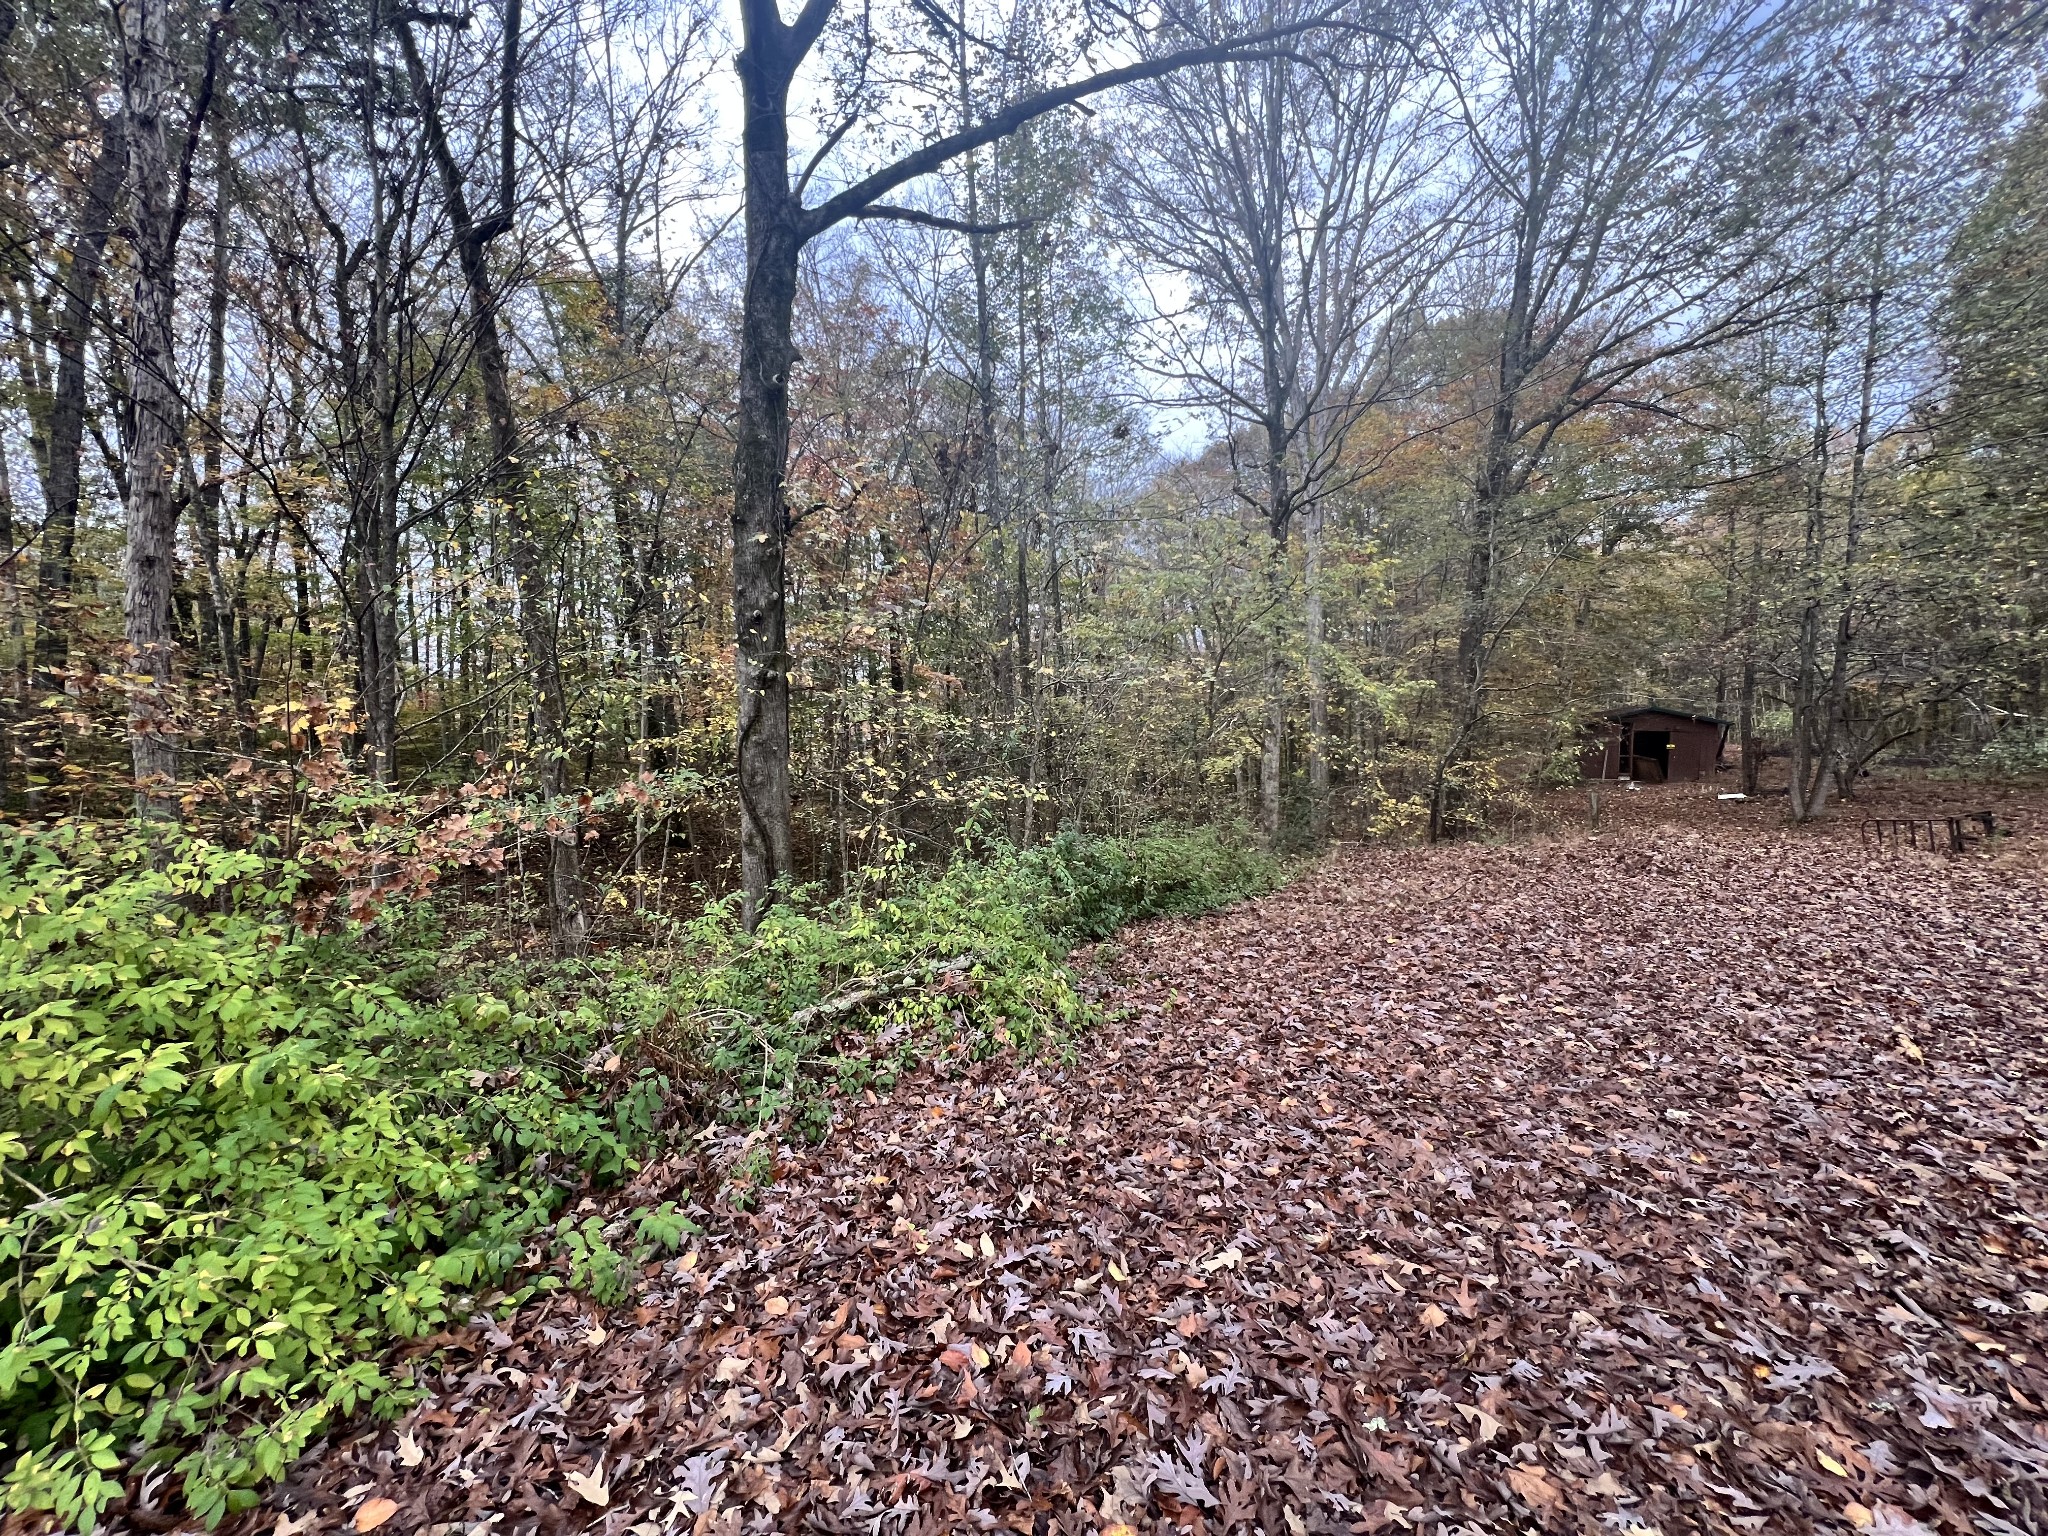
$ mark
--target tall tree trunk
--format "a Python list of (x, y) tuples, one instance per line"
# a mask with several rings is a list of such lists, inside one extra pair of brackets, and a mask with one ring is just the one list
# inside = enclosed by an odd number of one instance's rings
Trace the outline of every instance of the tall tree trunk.
[[(1000, 464), (996, 435), (996, 377), (990, 270), (992, 261), (989, 235), (982, 230), (983, 218), (979, 153), (970, 153), (965, 160), (966, 220), (970, 228), (968, 247), (975, 299), (975, 376), (976, 430), (975, 461), (978, 509), (982, 518), (997, 525), (998, 548), (994, 553), (999, 619), (1002, 578)], [(966, 129), (973, 121), (972, 73), (967, 53), (971, 22), (964, 0), (960, 1), (954, 37), (954, 65), (959, 128)], [(999, 654), (991, 660), (1008, 674), (997, 680), (1003, 709), (1014, 713), (1019, 682), (1018, 658)], [(1023, 603), (1021, 588), (1015, 599)], [(1006, 639), (1013, 626), (1005, 625)]]
[(15, 540), (14, 504), (11, 479), (4, 453), (0, 453), (0, 611), (6, 615), (8, 649), (7, 684), (4, 708), (0, 708), (0, 804), (8, 804), (8, 792), (18, 774), (26, 782), (21, 730), (23, 710), (28, 694), (27, 636), (22, 608)]
[[(1029, 560), (1033, 513), (1025, 504), (1025, 492), (1019, 483), (1016, 505), (1011, 643), (1017, 707), (1022, 717), (1027, 738), (1035, 732), (1038, 723), (1035, 669), (1032, 646)], [(1020, 840), (1028, 846), (1034, 832), (1028, 793), (1021, 821)], [(1018, 418), (1020, 437), (1024, 426), (1021, 409)], [(1034, 743), (1026, 741), (1027, 757)]]
[(1812, 411), (1802, 552), (1802, 597), (1796, 643), (1789, 797), (1789, 813), (1795, 822), (1809, 821), (1824, 809), (1828, 788), (1827, 768), (1832, 749), (1832, 722), (1819, 676), (1825, 588), (1827, 489), (1832, 427), (1828, 412), (1827, 390), (1828, 368), (1833, 352), (1835, 318), (1831, 295), (1824, 303), (1820, 352), (1812, 385)]
[(551, 941), (558, 954), (581, 953), (589, 932), (580, 871), (580, 813), (568, 794), (567, 702), (554, 625), (554, 613), (531, 502), (528, 470), (520, 462), (521, 444), (499, 314), (499, 298), (488, 269), (489, 245), (512, 226), (514, 119), (521, 12), (520, 0), (509, 0), (498, 102), (501, 119), (498, 206), (487, 219), (472, 218), (462, 172), (448, 141), (435, 92), (408, 20), (396, 25), (415, 101), (443, 187), (472, 316), (473, 357), (488, 424), (491, 494), (503, 512), (510, 537), (513, 582), (518, 595), (517, 625), (534, 682), (532, 713), (540, 789), (545, 803), (549, 857), (545, 880)]
[(1438, 841), (1446, 831), (1455, 772), (1478, 735), (1487, 710), (1486, 678), (1492, 652), (1499, 537), (1504, 510), (1510, 498), (1511, 449), (1518, 364), (1508, 357), (1519, 349), (1512, 345), (1504, 347), (1500, 390), (1488, 418), (1467, 533), (1466, 566), (1457, 640), (1456, 667), (1456, 712), (1433, 788), (1429, 841)]
[(1500, 334), (1493, 395), (1482, 424), (1467, 537), (1464, 588), (1457, 639), (1456, 670), (1457, 705), (1449, 739), (1439, 757), (1432, 784), (1428, 838), (1433, 844), (1446, 833), (1456, 770), (1478, 736), (1487, 713), (1486, 676), (1494, 643), (1494, 601), (1502, 520), (1520, 485), (1515, 462), (1516, 430), (1523, 390), (1529, 380), (1540, 203), (1534, 198), (1517, 217), (1514, 267), (1510, 295)]
[[(1020, 638), (1027, 661), (1028, 735), (1022, 845), (1031, 847), (1037, 831), (1039, 801), (1047, 769), (1047, 727), (1046, 694), (1052, 669), (1049, 638), (1044, 624), (1040, 624), (1035, 650), (1031, 644), (1030, 617), (1032, 605), (1027, 601), (1020, 605), (1025, 621)], [(1042, 347), (1035, 370), (1040, 463), (1036, 519), (1042, 544), (1049, 546), (1054, 525), (1060, 449), (1052, 431)], [(1058, 579), (1056, 558), (1044, 560), (1049, 581), (1056, 588)], [(1021, 591), (1027, 568), (1020, 543), (1019, 575)], [(1022, 332), (1020, 328), (1020, 363), (1022, 359)]]
[(1278, 640), (1277, 636), (1268, 638), (1264, 674), (1264, 703), (1266, 716), (1260, 757), (1260, 830), (1263, 843), (1268, 850), (1277, 849), (1280, 841), (1283, 815), (1282, 774), (1286, 717), (1285, 708), (1284, 673)]
[[(99, 290), (105, 249), (126, 171), (128, 154), (124, 117), (117, 112), (105, 121), (74, 238), (58, 279), (63, 294), (53, 337), (57, 360), (42, 470), (45, 516), (36, 584), (34, 682), (37, 692), (52, 694), (62, 691), (69, 663), (70, 619), (87, 397), (86, 347)], [(39, 710), (25, 740), (28, 807), (38, 812), (44, 788), (55, 778), (63, 746), (56, 710)]]
[[(1727, 510), (1727, 531), (1724, 545), (1725, 577), (1721, 630), (1716, 655), (1714, 705), (1714, 714), (1725, 719), (1730, 685), (1729, 662), (1738, 631), (1740, 608), (1740, 508), (1731, 498)], [(1731, 451), (1727, 468), (1731, 480), (1739, 470)]]
[(936, 138), (807, 209), (790, 177), (787, 108), (794, 73), (837, 11), (836, 0), (806, 0), (794, 23), (784, 23), (773, 0), (739, 0), (744, 44), (735, 62), (741, 79), (747, 272), (743, 290), (735, 455), (733, 572), (744, 907), (747, 923), (757, 922), (777, 882), (790, 874), (789, 667), (784, 603), (787, 521), (783, 480), (788, 442), (793, 309), (799, 256), (805, 241), (850, 217), (889, 217), (933, 224), (929, 214), (883, 203), (886, 193), (1012, 133), (1026, 123), (1102, 91), (1197, 65), (1233, 61), (1246, 49), (1320, 26), (1319, 20), (1179, 50), (1112, 69), (1012, 102), (963, 132)]
[(1260, 835), (1269, 851), (1279, 846), (1283, 823), (1283, 771), (1286, 718), (1285, 673), (1280, 633), (1286, 553), (1284, 530), (1267, 548), (1268, 627), (1264, 662), (1263, 687), (1265, 719), (1260, 759), (1259, 796)]
[(130, 654), (131, 688), (128, 731), (139, 812), (155, 817), (173, 813), (179, 762), (176, 705), (172, 696), (174, 653), (171, 607), (178, 508), (176, 479), (186, 425), (173, 352), (176, 236), (171, 167), (163, 118), (171, 88), (167, 0), (122, 0), (120, 12), (135, 276), (129, 345), (129, 379), (132, 425), (129, 447), (125, 584), (125, 637)]
[(206, 621), (206, 640), (212, 644), (227, 687), (237, 738), (246, 750), (253, 746), (251, 699), (235, 629), (237, 605), (222, 573), (220, 543), (223, 485), (224, 415), (226, 395), (226, 329), (229, 301), (230, 221), (232, 187), (229, 131), (226, 112), (216, 112), (214, 126), (215, 188), (209, 273), (207, 353), (204, 418), (201, 422), (201, 473), (195, 517), (205, 580), (202, 607)]
[(362, 517), (357, 555), (355, 609), (357, 617), (359, 686), (365, 717), (365, 763), (374, 781), (383, 786), (396, 782), (398, 721), (402, 698), (397, 641), (397, 528), (400, 485), (399, 440), (400, 385), (394, 333), (399, 296), (392, 257), (398, 222), (381, 159), (373, 157), (372, 295), (368, 320), (366, 367), (370, 414), (368, 437), (374, 458), (358, 492)]
[(1321, 560), (1324, 514), (1320, 502), (1312, 506), (1304, 522), (1305, 572), (1304, 618), (1309, 717), (1308, 751), (1310, 823), (1311, 839), (1320, 844), (1328, 835), (1330, 823), (1330, 780), (1328, 702), (1325, 673), (1324, 636), (1325, 619), (1321, 573)]
[(1751, 545), (1745, 584), (1739, 715), (1742, 769), (1742, 793), (1753, 796), (1759, 793), (1762, 749), (1756, 730), (1756, 709), (1759, 674), (1758, 645), (1762, 608), (1762, 591), (1767, 504), (1762, 496), (1756, 497), (1752, 515)]
[(787, 96), (792, 68), (783, 36), (751, 32), (739, 60), (744, 102), (743, 129), (747, 274), (740, 352), (733, 511), (733, 594), (736, 638), (737, 740), (744, 923), (752, 929), (792, 870), (788, 654), (785, 607), (785, 546), (788, 528), (784, 478), (789, 435), (789, 383), (794, 358), (793, 313), (802, 238), (788, 168)]
[[(1857, 571), (1868, 493), (1868, 461), (1874, 432), (1875, 390), (1882, 336), (1883, 260), (1881, 221), (1867, 300), (1856, 428), (1852, 449), (1844, 526), (1838, 601), (1826, 703), (1829, 755), (1839, 758), (1849, 739), (1850, 660), (1856, 631)], [(1836, 774), (1839, 792), (1844, 800), (1852, 797), (1857, 764), (1841, 759), (1825, 765)]]

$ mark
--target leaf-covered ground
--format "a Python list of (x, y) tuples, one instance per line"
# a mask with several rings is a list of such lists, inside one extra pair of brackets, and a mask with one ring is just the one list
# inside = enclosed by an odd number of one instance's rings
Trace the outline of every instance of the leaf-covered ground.
[(754, 1212), (718, 1207), (684, 1256), (652, 1267), (620, 1309), (562, 1295), (421, 1358), (429, 1400), (398, 1426), (366, 1429), (303, 1465), (261, 1516), (309, 1532), (384, 1519), (390, 1532), (967, 1531), (1836, 1531), (2048, 1531), (2048, 887), (2033, 839), (1952, 861), (1861, 854), (1853, 816), (1828, 833), (1787, 835), (1768, 810), (1671, 793), (1610, 807), (1603, 837), (1341, 854), (1284, 892), (1212, 917), (1139, 928), (1098, 959), (1117, 1020), (1079, 1043), (1069, 1063), (997, 1061), (904, 1084), (887, 1101), (850, 1106), (824, 1146), (790, 1154)]

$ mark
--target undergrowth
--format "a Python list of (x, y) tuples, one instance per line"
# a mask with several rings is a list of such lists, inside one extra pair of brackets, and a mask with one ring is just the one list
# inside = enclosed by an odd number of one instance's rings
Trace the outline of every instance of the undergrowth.
[(293, 919), (300, 871), (282, 861), (166, 831), (72, 825), (0, 836), (0, 1443), (9, 1508), (47, 1511), (82, 1529), (147, 1468), (172, 1471), (189, 1510), (210, 1523), (240, 1508), (338, 1415), (398, 1409), (407, 1388), (384, 1362), (390, 1344), (467, 1316), (491, 1286), (550, 1261), (601, 1301), (621, 1295), (632, 1263), (679, 1244), (690, 1222), (673, 1204), (639, 1215), (630, 1252), (617, 1250), (619, 1225), (556, 1216), (568, 1193), (623, 1179), (683, 1115), (824, 1129), (833, 1091), (882, 1084), (926, 1054), (1036, 1047), (1081, 1025), (1087, 1011), (1065, 959), (1073, 944), (1147, 915), (1194, 912), (1271, 886), (1272, 861), (1206, 831), (972, 850), (940, 871), (878, 870), (836, 901), (791, 892), (750, 935), (722, 902), (642, 952), (468, 977), (448, 974), (429, 908), (395, 909), (368, 931), (308, 934)]

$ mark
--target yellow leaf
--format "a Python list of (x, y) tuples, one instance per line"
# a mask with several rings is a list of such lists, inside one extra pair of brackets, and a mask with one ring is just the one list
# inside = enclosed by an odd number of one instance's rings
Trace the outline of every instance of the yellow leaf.
[(1824, 1470), (1838, 1477), (1846, 1477), (1850, 1474), (1848, 1468), (1825, 1451), (1818, 1451), (1815, 1456), (1819, 1464)]
[(398, 1512), (399, 1506), (395, 1501), (384, 1497), (368, 1499), (357, 1511), (352, 1522), (354, 1531), (361, 1533), (371, 1531), (382, 1525)]
[(764, 1309), (771, 1317), (785, 1317), (791, 1309), (791, 1305), (787, 1298), (779, 1295), (771, 1295), (763, 1303)]
[(992, 1259), (996, 1257), (996, 1249), (988, 1235), (984, 1233), (980, 1236), (979, 1244), (983, 1258)]
[(409, 1430), (401, 1434), (397, 1445), (398, 1459), (403, 1466), (409, 1468), (418, 1466), (424, 1458), (424, 1450)]
[(1875, 1517), (1872, 1511), (1861, 1503), (1851, 1502), (1845, 1506), (1843, 1513), (1850, 1524), (1857, 1529), (1867, 1529), (1874, 1525)]
[(986, 1349), (978, 1342), (972, 1342), (970, 1346), (970, 1354), (977, 1368), (986, 1369), (991, 1361), (991, 1357)]
[(1443, 1326), (1448, 1320), (1448, 1315), (1441, 1307), (1434, 1303), (1430, 1303), (1420, 1313), (1419, 1320), (1425, 1329), (1433, 1329)]

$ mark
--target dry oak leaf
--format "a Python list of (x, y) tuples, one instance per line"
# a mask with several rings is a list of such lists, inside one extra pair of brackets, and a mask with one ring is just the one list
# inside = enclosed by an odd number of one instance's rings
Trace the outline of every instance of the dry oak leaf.
[(583, 1500), (597, 1507), (605, 1507), (609, 1502), (609, 1487), (604, 1478), (602, 1460), (588, 1474), (578, 1473), (567, 1473), (564, 1478), (566, 1485)]
[(398, 1512), (399, 1506), (396, 1501), (385, 1497), (377, 1497), (368, 1500), (357, 1510), (352, 1523), (354, 1530), (359, 1533), (369, 1532), (382, 1525)]
[(1551, 1480), (1546, 1470), (1536, 1466), (1518, 1465), (1508, 1468), (1506, 1478), (1515, 1495), (1532, 1508), (1546, 1511), (1560, 1508), (1563, 1503), (1562, 1493)]
[(1476, 1437), (1482, 1443), (1489, 1441), (1502, 1427), (1501, 1421), (1482, 1408), (1460, 1403), (1456, 1405), (1457, 1411), (1473, 1425)]

